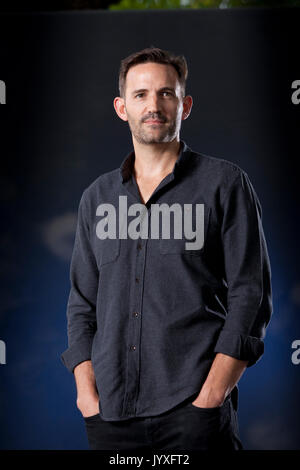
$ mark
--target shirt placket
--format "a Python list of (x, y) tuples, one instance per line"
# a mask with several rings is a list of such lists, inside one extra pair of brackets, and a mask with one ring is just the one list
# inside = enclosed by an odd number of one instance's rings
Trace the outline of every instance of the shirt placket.
[[(174, 174), (170, 174), (159, 184), (145, 205), (146, 209), (144, 217), (148, 217), (148, 238), (144, 239), (140, 238), (136, 240), (134, 278), (132, 303), (129, 318), (127, 345), (127, 365), (126, 378), (125, 393), (123, 405), (123, 416), (130, 416), (136, 414), (136, 406), (139, 390), (141, 341), (142, 331), (142, 318), (143, 296), (145, 268), (147, 256), (147, 246), (151, 233), (151, 202), (153, 198), (161, 188), (168, 184), (174, 178)], [(134, 185), (138, 194), (138, 189), (136, 181), (134, 179)], [(131, 181), (130, 191), (133, 195), (133, 187)]]
[[(142, 311), (144, 276), (146, 259), (147, 245), (148, 239), (138, 239), (136, 242), (136, 254), (134, 274), (133, 299), (132, 309), (129, 317), (127, 350), (127, 373), (126, 390), (124, 404), (124, 415), (132, 415), (136, 412), (135, 408), (137, 399), (140, 373), (140, 358)], [(149, 229), (150, 227), (150, 212), (148, 209), (145, 213), (144, 217), (148, 217)]]

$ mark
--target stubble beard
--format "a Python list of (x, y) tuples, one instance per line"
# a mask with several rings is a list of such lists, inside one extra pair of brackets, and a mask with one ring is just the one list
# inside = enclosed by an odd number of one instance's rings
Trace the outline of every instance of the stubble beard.
[[(174, 140), (179, 130), (178, 125), (176, 120), (172, 120), (169, 124), (164, 122), (162, 129), (155, 133), (150, 131), (149, 129), (148, 133), (146, 127), (153, 127), (142, 122), (136, 123), (133, 119), (129, 118), (127, 113), (128, 123), (131, 131), (137, 142), (140, 144), (148, 145), (157, 143), (170, 142)], [(152, 125), (155, 126), (155, 124)]]

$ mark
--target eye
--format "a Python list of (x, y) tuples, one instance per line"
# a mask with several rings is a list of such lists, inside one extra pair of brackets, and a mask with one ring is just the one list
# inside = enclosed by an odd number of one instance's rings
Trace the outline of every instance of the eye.
[(144, 95), (144, 93), (138, 93), (135, 97), (137, 98), (138, 97)]
[(167, 91), (163, 91), (162, 94), (166, 94), (168, 96), (172, 96), (172, 93)]

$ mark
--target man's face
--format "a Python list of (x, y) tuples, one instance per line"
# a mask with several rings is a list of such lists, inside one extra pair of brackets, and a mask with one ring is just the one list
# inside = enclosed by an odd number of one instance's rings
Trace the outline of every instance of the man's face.
[(183, 108), (183, 102), (180, 85), (177, 73), (173, 66), (169, 65), (153, 63), (146, 63), (136, 65), (130, 68), (126, 76), (125, 105), (126, 114), (130, 129), (136, 141), (142, 144), (149, 144), (167, 142), (172, 142), (179, 133), (181, 125)]

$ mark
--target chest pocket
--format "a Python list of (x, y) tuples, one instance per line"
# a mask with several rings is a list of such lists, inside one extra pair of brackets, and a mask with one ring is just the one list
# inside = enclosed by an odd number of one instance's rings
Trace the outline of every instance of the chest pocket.
[(98, 240), (99, 260), (99, 267), (107, 264), (116, 261), (119, 256), (120, 252), (120, 241), (117, 237), (117, 239), (108, 239)]
[[(97, 223), (94, 227), (95, 241), (95, 247), (97, 263), (99, 268), (110, 263), (114, 262), (118, 259), (120, 252), (120, 240), (118, 237), (118, 230), (117, 233), (117, 238), (100, 238), (101, 234), (100, 235), (100, 231), (101, 230), (97, 231)], [(107, 221), (108, 217), (104, 217), (106, 218), (102, 220), (105, 222)]]
[[(208, 231), (211, 210), (201, 203), (202, 208), (197, 209), (197, 212), (193, 206), (191, 220), (192, 218), (192, 230), (197, 233), (191, 239), (191, 234), (186, 232), (185, 229), (185, 223), (190, 227), (190, 223), (185, 222), (184, 213), (182, 216), (182, 237), (177, 239), (172, 236), (168, 239), (164, 238), (160, 238), (160, 253), (165, 255), (172, 254), (179, 254), (199, 256), (204, 252), (206, 244), (206, 239)], [(187, 226), (186, 230), (188, 230)]]

